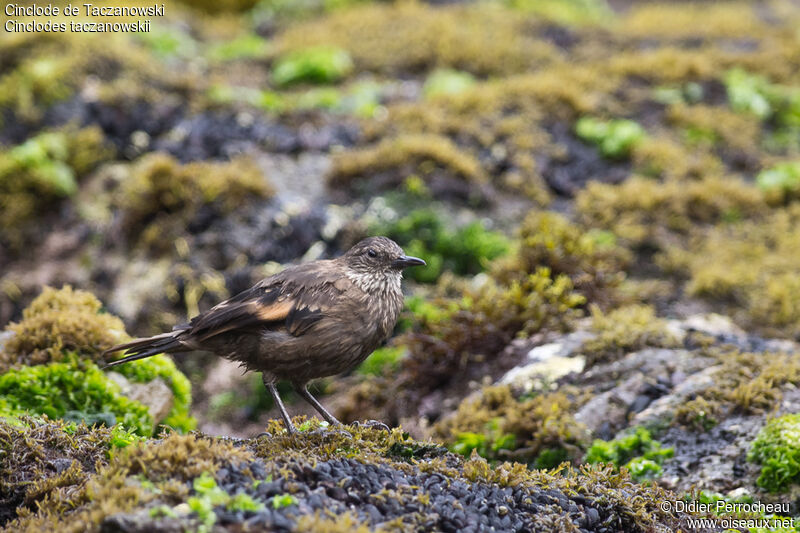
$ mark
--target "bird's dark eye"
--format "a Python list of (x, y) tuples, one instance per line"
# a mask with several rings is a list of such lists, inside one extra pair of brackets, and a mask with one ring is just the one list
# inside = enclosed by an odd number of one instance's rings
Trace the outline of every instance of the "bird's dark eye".
[(374, 249), (371, 248), (367, 250), (367, 255), (372, 258), (378, 257), (376, 256), (378, 255), (377, 253)]

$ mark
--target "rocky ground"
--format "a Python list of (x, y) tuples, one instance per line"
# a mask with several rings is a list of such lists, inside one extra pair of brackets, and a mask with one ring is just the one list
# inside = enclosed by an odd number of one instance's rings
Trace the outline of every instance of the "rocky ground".
[[(688, 515), (659, 510), (657, 502), (671, 499), (782, 502), (797, 516), (800, 355), (800, 209), (800, 8), (790, 0), (659, 3), (591, 0), (416, 2), (230, 0), (173, 2), (148, 34), (106, 36), (18, 33), (0, 34), (0, 415), (0, 524), (11, 530), (173, 531), (259, 528), (329, 531), (392, 529), (649, 531), (685, 529)], [(106, 372), (101, 351), (118, 341), (163, 331), (289, 264), (334, 256), (371, 233), (387, 235), (430, 264), (405, 282), (406, 307), (392, 340), (351, 373), (313, 385), (325, 404), (347, 423), (377, 418), (393, 428), (389, 433), (347, 425), (347, 433), (321, 427), (306, 404), (282, 390), (306, 431), (293, 439), (282, 433), (259, 378), (206, 354), (156, 358)]]

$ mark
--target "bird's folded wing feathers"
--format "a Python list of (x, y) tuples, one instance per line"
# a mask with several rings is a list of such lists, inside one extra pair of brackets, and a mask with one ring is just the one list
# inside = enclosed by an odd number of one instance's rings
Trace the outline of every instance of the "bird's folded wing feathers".
[(341, 292), (341, 288), (325, 279), (320, 279), (318, 283), (294, 283), (284, 279), (269, 283), (261, 283), (195, 317), (190, 323), (190, 334), (201, 341), (228, 331), (264, 327), (285, 328), (291, 335), (300, 336), (325, 316), (325, 312)]

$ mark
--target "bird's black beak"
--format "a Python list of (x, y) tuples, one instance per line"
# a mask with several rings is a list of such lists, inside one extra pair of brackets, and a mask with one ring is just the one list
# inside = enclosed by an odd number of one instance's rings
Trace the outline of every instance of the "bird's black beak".
[(419, 258), (410, 256), (402, 256), (392, 262), (392, 268), (400, 270), (413, 266), (422, 266), (427, 265), (425, 261)]

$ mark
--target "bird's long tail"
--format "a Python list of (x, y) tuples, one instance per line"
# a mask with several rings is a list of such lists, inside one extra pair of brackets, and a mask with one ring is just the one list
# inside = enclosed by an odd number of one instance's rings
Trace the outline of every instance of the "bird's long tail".
[(124, 358), (108, 363), (104, 368), (112, 367), (121, 364), (149, 357), (161, 353), (172, 353), (188, 351), (191, 350), (181, 342), (179, 336), (184, 332), (181, 330), (177, 330), (146, 338), (139, 338), (127, 343), (115, 346), (103, 352), (103, 357), (111, 353), (120, 351), (124, 351)]

